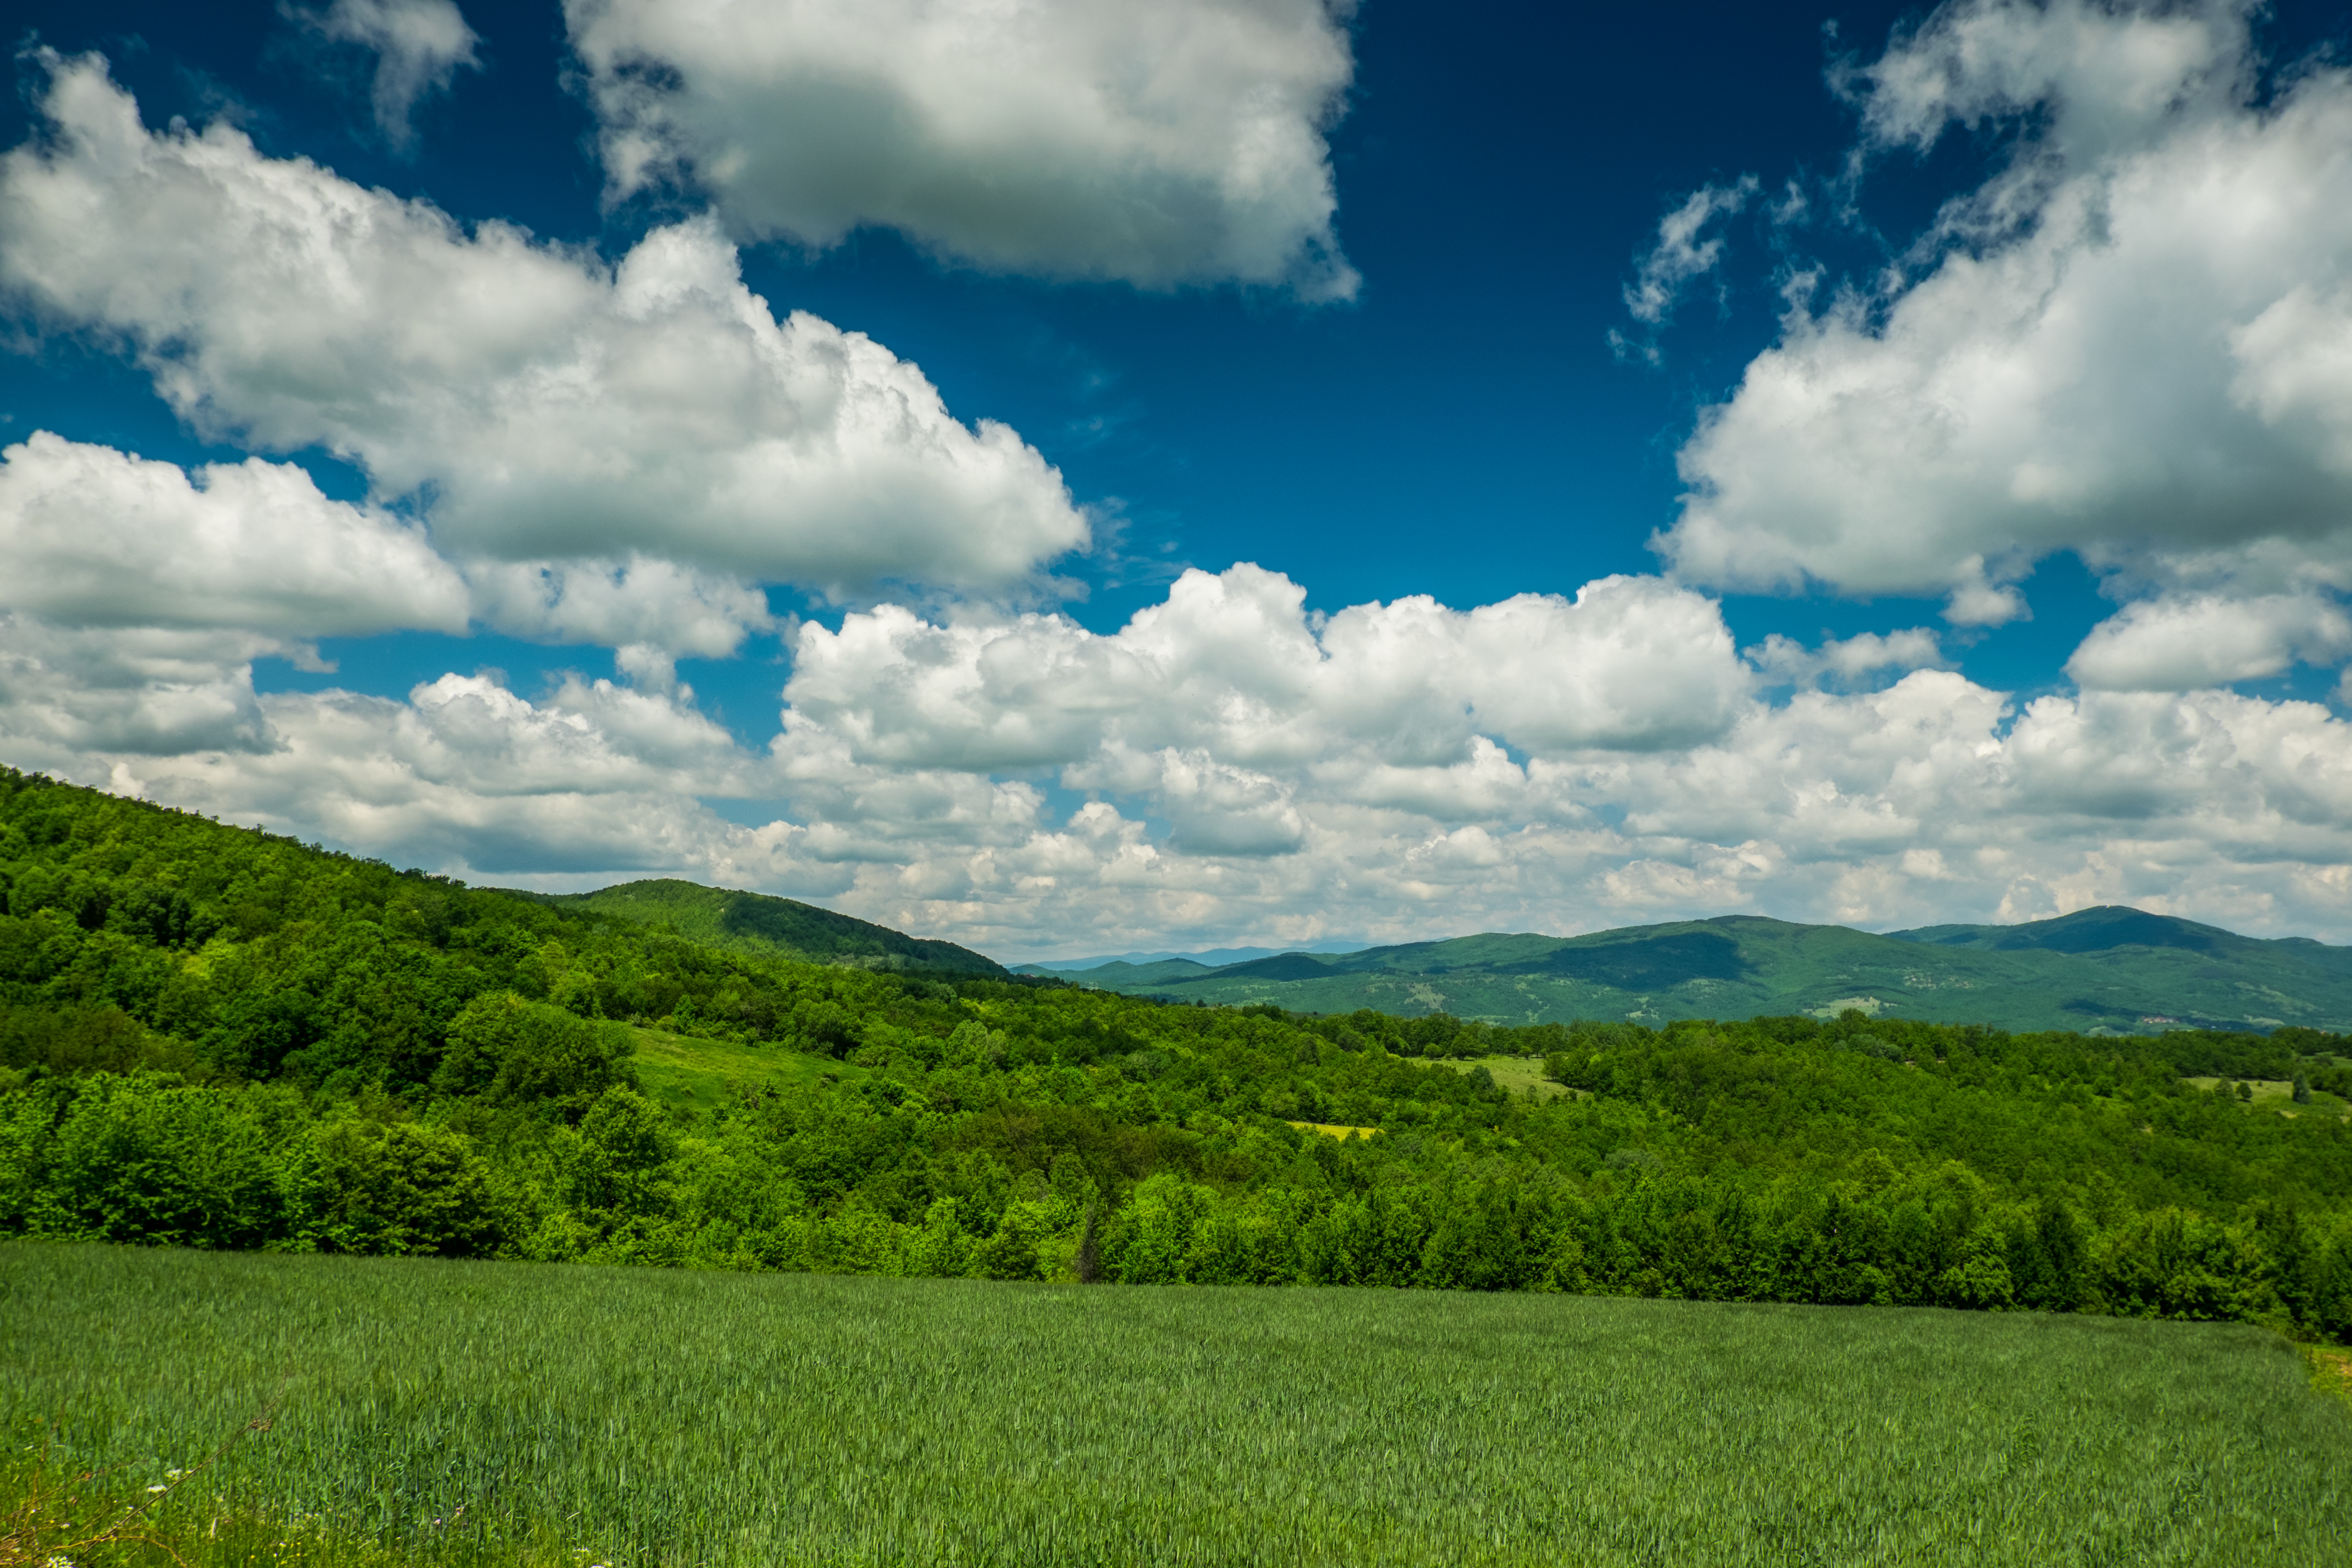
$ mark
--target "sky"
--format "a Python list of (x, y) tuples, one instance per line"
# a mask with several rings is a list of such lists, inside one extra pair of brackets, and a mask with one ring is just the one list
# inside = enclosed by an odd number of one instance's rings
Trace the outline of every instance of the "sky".
[(1309, 0), (316, 0), (206, 5), (20, 4), (0, 174), (0, 762), (481, 883), (567, 889), (661, 875), (789, 895), (1015, 961), (1118, 951), (1391, 942), (1750, 913), (1883, 930), (2124, 903), (2265, 935), (2352, 935), (2352, 7), (2338, 4), (1774, 4), (1696, 9)]

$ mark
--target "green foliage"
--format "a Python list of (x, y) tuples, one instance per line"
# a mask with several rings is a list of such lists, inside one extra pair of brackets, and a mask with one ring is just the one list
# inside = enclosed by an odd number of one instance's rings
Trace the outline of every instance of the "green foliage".
[(636, 1086), (627, 1060), (635, 1048), (633, 1037), (621, 1025), (582, 1018), (562, 1008), (504, 992), (478, 996), (448, 1022), (445, 1048), (431, 1082), (436, 1095), (472, 1098), (495, 1107), (542, 1107), (574, 1121), (609, 1088)]
[[(2314, 1395), (2294, 1347), (2242, 1325), (1506, 1295), (1008, 1285), (961, 1280), (720, 1276), (392, 1259), (266, 1257), (21, 1245), (0, 1247), (0, 1418), (16, 1434), (47, 1421), (80, 1469), (114, 1464), (131, 1498), (188, 1467), (274, 1394), (275, 1418), (167, 1502), (154, 1521), (192, 1568), (330, 1560), (352, 1544), (416, 1563), (1017, 1564), (1711, 1565), (2338, 1563), (2352, 1531), (2352, 1408)], [(1221, 1229), (1217, 1205), (1161, 1177), (1129, 1223), (1171, 1258)], [(1451, 1268), (1469, 1276), (1501, 1265), (1481, 1244), (1510, 1205), (1500, 1191), (1443, 1230)], [(1245, 1226), (1213, 1247), (1249, 1248)]]
[[(821, 965), (707, 945), (583, 905), (474, 889), (0, 770), (0, 1235), (204, 1247), (1140, 1283), (1361, 1285), (2245, 1320), (2352, 1342), (2352, 1142), (2343, 1038), (2311, 1029), (2118, 1037), (1924, 1024), (1848, 1007), (1837, 1016), (1500, 1026), (1444, 1013), (1301, 1015), (1271, 1004), (1203, 1008), (1009, 977)], [(1377, 1129), (1342, 1142), (1297, 1124)]]

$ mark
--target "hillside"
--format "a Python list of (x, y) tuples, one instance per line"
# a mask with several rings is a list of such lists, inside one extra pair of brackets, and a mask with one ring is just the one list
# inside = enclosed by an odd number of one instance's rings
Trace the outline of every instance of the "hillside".
[(1575, 938), (1490, 934), (1331, 954), (1296, 952), (1211, 969), (1178, 962), (1135, 966), (1108, 963), (1071, 977), (1083, 984), (1134, 994), (1225, 1004), (1271, 1003), (1300, 1011), (1343, 1013), (1363, 1008), (1406, 1014), (1441, 1011), (1516, 1026), (1583, 1018), (1656, 1025), (1675, 1019), (1834, 1015), (1851, 1006), (1874, 1016), (2114, 1034), (2145, 1033), (2179, 1026), (2341, 1030), (2352, 1025), (2352, 951), (2301, 939), (2263, 940), (2140, 910), (2105, 907), (2017, 926), (1941, 926), (1883, 935), (1747, 916), (1614, 930)]
[(719, 949), (888, 971), (1005, 975), (1007, 972), (992, 960), (948, 942), (920, 938), (793, 900), (740, 890), (711, 888), (676, 879), (650, 879), (614, 886), (585, 894), (546, 896), (546, 901), (671, 929), (691, 942)]
[[(2352, 1339), (2352, 1040), (2315, 1032), (2012, 1033), (1856, 1011), (1718, 1023), (1496, 1026), (1451, 1015), (1185, 1005), (1027, 977), (872, 969), (710, 943), (577, 900), (518, 898), (0, 768), (0, 1236), (230, 1249), (444, 1256), (796, 1271), (1237, 1285), (1293, 1283), (2057, 1310), (2265, 1321)], [(1738, 921), (1663, 928), (1615, 942), (1501, 935), (1391, 951), (1402, 976), (1328, 972), (1368, 958), (1276, 955), (1220, 973), (1305, 990), (1361, 979), (1678, 990), (1729, 1002), (1767, 993), (1755, 975), (1832, 941), (1962, 966), (2100, 963), (2171, 948), (2006, 952)]]

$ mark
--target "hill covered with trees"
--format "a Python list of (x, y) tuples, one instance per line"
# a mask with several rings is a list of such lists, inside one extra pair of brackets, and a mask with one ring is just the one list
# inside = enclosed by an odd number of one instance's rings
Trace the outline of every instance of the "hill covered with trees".
[(666, 879), (621, 884), (583, 894), (536, 895), (559, 907), (573, 907), (667, 928), (700, 944), (730, 951), (896, 972), (957, 973), (1003, 976), (1009, 973), (994, 961), (953, 943), (908, 936), (894, 930), (793, 900)]
[[(2306, 1029), (2107, 1038), (1842, 1015), (1642, 1026), (1610, 1021), (1505, 1027), (1449, 1016), (1189, 1005), (966, 971), (881, 970), (709, 944), (595, 906), (481, 889), (0, 769), (0, 1235), (248, 1247), (1019, 1278), (1382, 1285), (2055, 1310), (2272, 1321), (2303, 1333), (2352, 1340), (2352, 1128), (2345, 1039)], [(668, 1093), (688, 1068), (723, 1093)]]
[(1178, 959), (1143, 964), (1108, 963), (1067, 975), (1084, 984), (1134, 994), (1227, 1005), (1271, 1003), (1303, 1011), (1444, 1011), (1512, 1025), (1597, 1018), (1658, 1026), (1674, 1020), (1803, 1014), (1829, 1019), (1851, 1007), (1875, 1016), (2105, 1034), (2151, 1033), (2175, 1027), (2352, 1029), (2352, 951), (2304, 939), (2261, 940), (2137, 910), (2105, 907), (2014, 926), (1942, 926), (1883, 934), (1740, 915), (1604, 931), (1571, 938), (1496, 933), (1335, 953), (1292, 952), (1214, 967)]

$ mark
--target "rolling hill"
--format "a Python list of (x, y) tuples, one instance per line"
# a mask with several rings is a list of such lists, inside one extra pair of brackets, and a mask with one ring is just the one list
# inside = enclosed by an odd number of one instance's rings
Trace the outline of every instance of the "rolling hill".
[(1293, 952), (1213, 968), (1179, 960), (1139, 965), (1108, 963), (1069, 977), (1103, 989), (1224, 1005), (1269, 1002), (1299, 1011), (1335, 1013), (1367, 1007), (1402, 1015), (1440, 1011), (1516, 1025), (1583, 1018), (1658, 1024), (1674, 1018), (1806, 1014), (1830, 1017), (1851, 1006), (1874, 1016), (2114, 1034), (2145, 1033), (2181, 1025), (2266, 1029), (2293, 1025), (2339, 1031), (2352, 1026), (2352, 951), (2302, 939), (2264, 940), (2136, 910), (2103, 906), (2052, 920), (2009, 926), (1946, 925), (1884, 934), (1743, 916), (1622, 929), (1570, 938), (1495, 933), (1335, 954)]
[(530, 895), (562, 907), (583, 908), (636, 921), (670, 927), (690, 941), (716, 948), (886, 971), (1005, 975), (1008, 972), (992, 959), (950, 942), (908, 936), (894, 930), (792, 900), (665, 879), (619, 884), (583, 895)]

